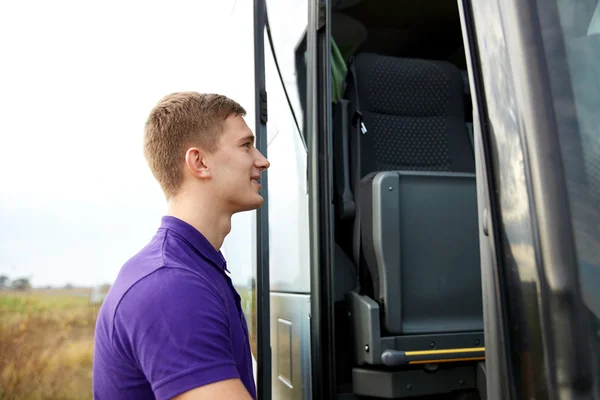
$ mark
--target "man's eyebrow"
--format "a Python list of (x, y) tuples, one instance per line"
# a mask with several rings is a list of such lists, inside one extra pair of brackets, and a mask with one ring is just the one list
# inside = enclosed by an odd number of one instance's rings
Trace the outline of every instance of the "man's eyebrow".
[(247, 142), (254, 143), (255, 138), (254, 135), (250, 134), (250, 135), (243, 137), (240, 141), (240, 142), (245, 143)]

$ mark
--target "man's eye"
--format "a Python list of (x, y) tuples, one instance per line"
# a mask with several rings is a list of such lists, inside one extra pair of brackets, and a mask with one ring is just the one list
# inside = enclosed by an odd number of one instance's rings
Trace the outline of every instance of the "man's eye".
[(249, 148), (251, 144), (252, 143), (248, 142), (244, 144), (244, 146)]

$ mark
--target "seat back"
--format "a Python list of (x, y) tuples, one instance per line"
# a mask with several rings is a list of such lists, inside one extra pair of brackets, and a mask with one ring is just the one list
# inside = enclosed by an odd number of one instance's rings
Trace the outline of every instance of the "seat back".
[[(361, 178), (369, 172), (391, 170), (408, 170), (474, 172), (474, 160), (465, 123), (464, 106), (465, 97), (463, 80), (460, 70), (448, 62), (400, 58), (367, 53), (362, 53), (355, 57), (350, 66), (356, 79), (349, 79), (344, 96), (350, 101), (350, 118), (357, 110), (362, 114), (367, 133), (350, 136), (351, 154), (356, 156), (356, 145), (360, 148), (360, 160), (353, 158), (350, 163), (351, 172), (358, 167)], [(354, 129), (353, 133), (362, 133)]]

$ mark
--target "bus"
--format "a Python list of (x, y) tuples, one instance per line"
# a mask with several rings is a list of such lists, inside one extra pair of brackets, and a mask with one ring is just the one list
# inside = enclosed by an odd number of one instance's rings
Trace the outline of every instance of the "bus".
[(255, 131), (258, 148), (272, 163), (262, 182), (265, 204), (248, 219), (252, 237), (237, 238), (252, 246), (252, 274), (247, 283), (238, 284), (249, 323), (260, 400), (325, 399), (600, 399), (600, 2), (596, 0), (254, 0)]

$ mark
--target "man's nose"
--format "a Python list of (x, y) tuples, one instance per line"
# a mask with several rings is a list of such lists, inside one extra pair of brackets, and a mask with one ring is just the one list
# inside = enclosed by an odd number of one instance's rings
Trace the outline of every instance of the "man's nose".
[(270, 167), (270, 163), (259, 151), (259, 156), (256, 161), (255, 165), (261, 170), (265, 170), (269, 168)]

